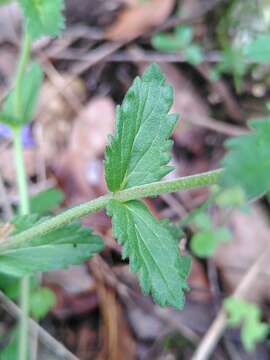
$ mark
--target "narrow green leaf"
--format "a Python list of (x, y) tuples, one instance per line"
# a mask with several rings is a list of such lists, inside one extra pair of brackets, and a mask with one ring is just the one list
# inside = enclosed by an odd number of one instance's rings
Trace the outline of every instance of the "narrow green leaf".
[(126, 203), (122, 203), (112, 200), (107, 207), (108, 213), (112, 217), (113, 231), (115, 236), (123, 247), (123, 258), (130, 257), (130, 264), (132, 272), (139, 272), (141, 285), (143, 290), (146, 294), (151, 293), (155, 301), (162, 306), (169, 305), (177, 308), (182, 309), (184, 305), (184, 290), (188, 289), (186, 280), (190, 270), (191, 260), (188, 256), (180, 256), (178, 244), (168, 229), (153, 217), (144, 204), (138, 201), (130, 201)]
[(224, 307), (228, 314), (228, 324), (233, 327), (242, 325), (241, 330), (241, 339), (245, 349), (250, 352), (255, 350), (256, 344), (260, 341), (264, 340), (268, 333), (268, 325), (260, 321), (261, 315), (261, 310), (256, 304), (250, 303), (240, 299), (230, 297), (224, 300)]
[(58, 36), (64, 27), (64, 19), (63, 15), (64, 5), (64, 0), (18, 0), (23, 10), (24, 15), (27, 21), (27, 28), (28, 32), (34, 40), (39, 38), (43, 36)]
[[(90, 229), (82, 227), (78, 223), (73, 223), (64, 226), (56, 230), (32, 240), (23, 247), (5, 251), (0, 256), (0, 272), (15, 276), (22, 276), (31, 274), (37, 272), (43, 272), (55, 269), (68, 267), (70, 265), (77, 265), (88, 259), (93, 255), (103, 249), (103, 242), (101, 238), (92, 234)], [(19, 216), (12, 221), (16, 227), (14, 234), (23, 231), (37, 223), (44, 221), (44, 218), (40, 220), (38, 215)]]
[(167, 165), (170, 159), (170, 150), (172, 145), (172, 141), (168, 140), (171, 135), (176, 123), (178, 114), (167, 115), (173, 103), (173, 91), (171, 86), (165, 85), (165, 78), (157, 64), (153, 64), (148, 67), (142, 78), (136, 78), (133, 84), (127, 93), (121, 106), (117, 108), (116, 131), (115, 135), (111, 140), (111, 145), (106, 148), (105, 168), (106, 180), (109, 190), (114, 192), (118, 190), (159, 180), (173, 169)]
[(230, 186), (239, 186), (243, 188), (247, 197), (250, 198), (258, 196), (270, 190), (270, 146), (269, 142), (270, 136), (270, 118), (266, 119), (248, 122), (252, 130), (250, 133), (230, 140), (226, 142), (226, 146), (229, 151), (222, 163), (225, 168), (225, 172), (221, 181), (223, 185)]
[[(21, 89), (21, 111), (20, 118), (17, 123), (16, 118), (16, 101), (15, 92), (16, 91), (12, 90), (5, 100), (3, 108), (3, 116), (6, 116), (7, 120), (7, 124), (11, 126), (19, 126), (23, 125), (31, 120), (36, 106), (39, 94), (43, 79), (43, 75), (42, 70), (39, 64), (35, 62), (32, 62), (24, 75), (22, 83), (23, 89)], [(2, 122), (4, 122), (4, 118), (2, 118)]]

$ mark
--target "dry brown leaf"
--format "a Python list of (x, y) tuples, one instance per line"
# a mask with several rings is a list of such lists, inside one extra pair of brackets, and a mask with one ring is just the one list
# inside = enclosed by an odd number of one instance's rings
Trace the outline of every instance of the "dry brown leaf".
[[(49, 162), (58, 157), (61, 152), (66, 149), (66, 147), (69, 142), (71, 129), (72, 129), (75, 112), (71, 105), (63, 95), (59, 91), (53, 83), (47, 81), (43, 84), (39, 100), (37, 120), (34, 127), (34, 134), (40, 150), (45, 159)], [(63, 83), (69, 84), (69, 92), (72, 92), (78, 98), (83, 101), (86, 95), (86, 89), (83, 81), (78, 78), (74, 81), (70, 82), (70, 76), (65, 74), (61, 74)]]
[(108, 278), (108, 268), (103, 266), (103, 261), (97, 256), (91, 260), (90, 265), (93, 274), (96, 280), (96, 287), (99, 299), (99, 305), (102, 317), (102, 323), (100, 329), (102, 345), (100, 353), (96, 358), (99, 360), (130, 360), (135, 359), (135, 344), (124, 311), (123, 307), (120, 302), (118, 297), (117, 284), (113, 285)]
[[(216, 263), (222, 274), (226, 286), (229, 291), (233, 291), (239, 284), (245, 273), (262, 253), (269, 244), (270, 226), (266, 215), (260, 207), (254, 206), (250, 211), (246, 213), (238, 211), (234, 212), (231, 219), (231, 227), (233, 234), (233, 240), (220, 246), (219, 247), (214, 257)], [(261, 302), (266, 299), (270, 300), (270, 294), (269, 287), (265, 285), (270, 283), (270, 263), (267, 265), (258, 276), (257, 280), (253, 285), (250, 294), (250, 300)]]
[(105, 34), (106, 39), (117, 41), (131, 40), (141, 35), (148, 30), (161, 24), (162, 24), (171, 12), (175, 4), (175, 0), (151, 0), (146, 2), (134, 4), (123, 10), (119, 16), (115, 24), (108, 28)]
[(101, 158), (103, 155), (107, 141), (107, 135), (113, 133), (115, 113), (115, 106), (113, 101), (108, 97), (96, 97), (91, 99), (89, 103), (83, 108), (74, 121), (74, 125), (71, 134), (69, 134), (69, 145), (66, 152), (55, 162), (55, 168), (59, 177), (64, 180), (68, 177), (71, 187), (74, 187), (73, 192), (90, 197), (93, 195), (93, 188), (98, 188), (100, 193), (106, 191), (106, 187), (104, 181), (103, 166)]
[(73, 128), (70, 140), (70, 151), (80, 152), (81, 156), (89, 158), (90, 157), (96, 157), (103, 154), (107, 141), (107, 135), (113, 133), (115, 113), (115, 106), (113, 101), (108, 97), (95, 97), (84, 107), (75, 120), (74, 128)]
[(202, 265), (196, 258), (192, 258), (192, 264), (191, 271), (189, 276), (188, 283), (192, 290), (189, 294), (189, 299), (200, 302), (200, 301), (205, 302), (209, 301), (211, 298), (211, 294), (209, 290), (209, 283), (207, 278), (206, 273)]

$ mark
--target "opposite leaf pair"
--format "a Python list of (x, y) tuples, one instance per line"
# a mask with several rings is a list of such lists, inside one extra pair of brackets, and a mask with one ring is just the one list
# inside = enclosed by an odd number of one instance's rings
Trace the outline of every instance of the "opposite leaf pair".
[[(173, 169), (168, 165), (172, 143), (169, 139), (177, 120), (177, 114), (168, 115), (173, 101), (173, 91), (171, 87), (165, 84), (165, 77), (157, 65), (151, 65), (146, 71), (141, 79), (136, 79), (127, 94), (121, 107), (117, 109), (116, 134), (106, 150), (105, 168), (107, 185), (110, 191), (115, 192), (135, 186), (156, 182)], [(156, 301), (161, 305), (170, 305), (179, 308), (183, 308), (184, 302), (184, 292), (188, 287), (186, 282), (191, 263), (190, 257), (180, 255), (178, 240), (168, 228), (153, 217), (145, 205), (139, 201), (120, 202), (112, 199), (107, 206), (108, 215), (112, 216), (114, 235), (124, 247), (123, 258), (129, 257), (132, 271), (139, 272), (141, 285), (145, 293), (151, 293)], [(0, 271), (15, 276), (21, 276), (40, 271), (46, 271), (82, 262), (90, 258), (93, 254), (102, 250), (104, 242), (98, 237), (92, 235), (90, 230), (81, 227), (77, 224), (70, 224), (43, 235), (28, 242), (22, 247), (8, 249), (0, 254)], [(15, 218), (16, 234), (47, 220), (35, 215)], [(22, 105), (29, 104), (30, 93), (41, 81), (32, 81), (28, 84), (29, 90)], [(23, 106), (26, 115), (22, 119), (26, 122), (33, 110), (33, 102), (28, 106)], [(29, 69), (25, 76), (30, 76), (34, 72), (40, 73), (35, 65)], [(13, 101), (13, 92), (6, 101), (7, 105)], [(5, 105), (4, 112), (14, 107)], [(41, 78), (34, 76), (32, 80)]]
[[(122, 106), (117, 108), (117, 113), (115, 137), (111, 139), (111, 145), (107, 147), (105, 161), (106, 179), (109, 190), (115, 192), (135, 186), (151, 183), (159, 180), (173, 169), (168, 164), (171, 157), (170, 152), (173, 142), (169, 140), (176, 123), (178, 114), (169, 114), (173, 101), (173, 89), (165, 83), (165, 78), (156, 64), (148, 67), (142, 78), (136, 78), (124, 99)], [(132, 271), (139, 272), (141, 285), (145, 293), (151, 293), (157, 303), (163, 306), (168, 305), (183, 309), (184, 301), (184, 291), (188, 288), (186, 280), (189, 273), (191, 262), (189, 257), (180, 255), (178, 243), (168, 229), (155, 219), (144, 204), (139, 201), (130, 201), (123, 203), (112, 200), (107, 207), (108, 213), (112, 218), (114, 235), (123, 246), (123, 258), (129, 257)]]

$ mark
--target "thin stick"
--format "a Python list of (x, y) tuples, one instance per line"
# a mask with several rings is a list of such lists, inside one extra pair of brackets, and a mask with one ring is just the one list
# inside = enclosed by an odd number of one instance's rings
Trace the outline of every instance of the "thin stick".
[[(31, 334), (38, 333), (39, 338), (45, 347), (46, 346), (58, 356), (62, 359), (71, 360), (79, 360), (79, 359), (54, 338), (45, 330), (37, 323), (33, 319), (28, 318), (29, 330)], [(9, 313), (17, 318), (20, 318), (22, 312), (20, 308), (14, 303), (6, 297), (2, 291), (0, 291), (0, 300), (5, 308)]]
[[(194, 354), (191, 360), (205, 360), (209, 359), (215, 348), (219, 340), (226, 328), (227, 322), (227, 316), (225, 310), (221, 309), (205, 336), (203, 338), (200, 344)], [(264, 263), (269, 259), (270, 251), (270, 246), (269, 248), (265, 249), (247, 272), (238, 286), (232, 296), (239, 298), (247, 298), (251, 287), (263, 267)]]

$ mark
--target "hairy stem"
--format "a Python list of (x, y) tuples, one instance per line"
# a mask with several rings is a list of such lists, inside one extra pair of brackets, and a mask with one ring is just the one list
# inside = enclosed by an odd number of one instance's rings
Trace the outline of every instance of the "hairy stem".
[(19, 119), (21, 115), (21, 98), (22, 84), (24, 73), (25, 73), (25, 69), (29, 61), (31, 50), (31, 41), (30, 37), (26, 31), (23, 38), (21, 52), (19, 62), (17, 68), (17, 70), (15, 82), (15, 107), (16, 117)]
[[(20, 199), (20, 214), (25, 215), (29, 213), (29, 203), (27, 183), (24, 164), (23, 153), (23, 147), (22, 145), (21, 130), (17, 128), (14, 132), (14, 143), (15, 161), (17, 174), (17, 178), (18, 188)], [(19, 360), (27, 360), (28, 344), (28, 322), (29, 304), (29, 300), (30, 284), (29, 277), (24, 277), (21, 281), (20, 305), (22, 311), (20, 321), (19, 344)]]
[(113, 199), (123, 202), (131, 200), (154, 196), (164, 193), (180, 191), (206, 186), (212, 185), (217, 183), (223, 171), (222, 169), (212, 171), (168, 181), (161, 181), (149, 184), (139, 186), (128, 189), (112, 194), (108, 194), (87, 202), (65, 211), (57, 216), (31, 228), (19, 234), (9, 238), (6, 242), (0, 244), (0, 252), (7, 249), (15, 248), (22, 245), (26, 246), (28, 242), (34, 238), (42, 235), (58, 228), (63, 225), (75, 220), (79, 219), (87, 215), (101, 210), (106, 207), (109, 201)]
[[(27, 180), (24, 163), (21, 131), (21, 127), (13, 131), (14, 144), (15, 160), (18, 188), (20, 199), (20, 214), (25, 215), (29, 213), (29, 202)], [(28, 324), (29, 304), (30, 282), (29, 277), (24, 277), (21, 281), (20, 304), (22, 312), (20, 318), (19, 341), (19, 349), (18, 360), (27, 360), (28, 354)], [(21, 101), (22, 85), (24, 73), (30, 57), (31, 49), (31, 40), (26, 31), (25, 31), (18, 65), (15, 84), (15, 111), (17, 119), (20, 119), (22, 110)]]

